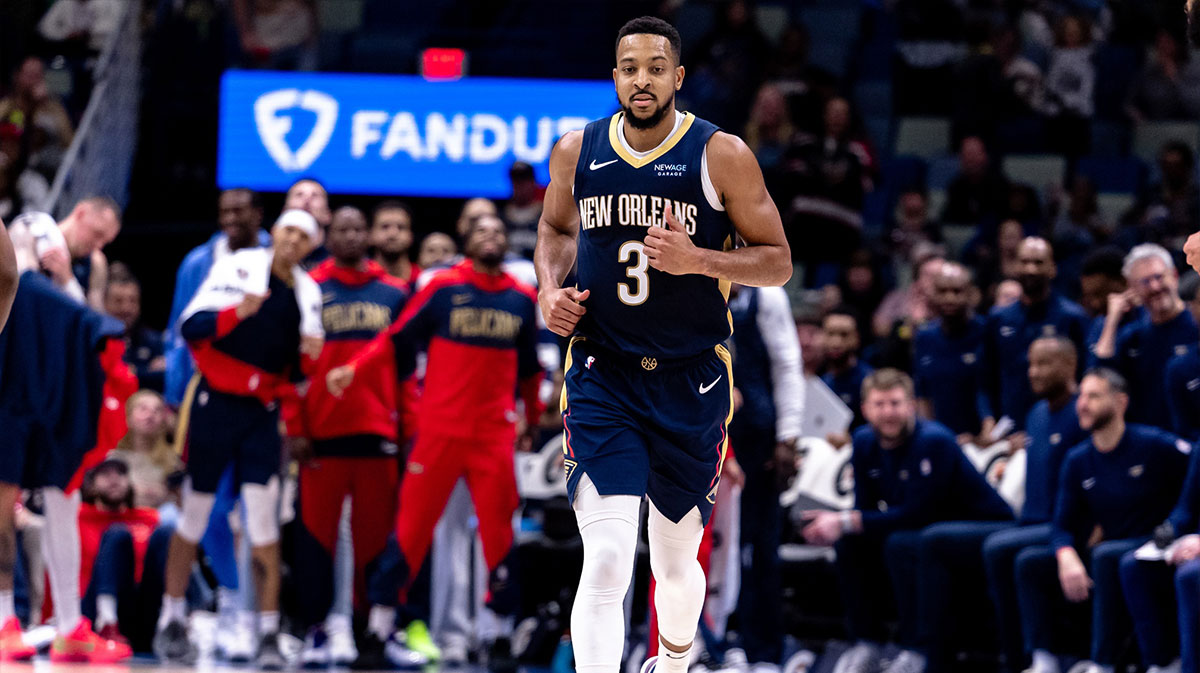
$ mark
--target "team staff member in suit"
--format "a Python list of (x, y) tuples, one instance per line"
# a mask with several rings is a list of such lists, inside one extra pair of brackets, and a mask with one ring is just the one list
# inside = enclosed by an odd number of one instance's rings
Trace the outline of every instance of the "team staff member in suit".
[(1156, 526), (1170, 513), (1178, 498), (1187, 467), (1189, 444), (1173, 435), (1147, 426), (1126, 425), (1123, 417), (1129, 403), (1126, 381), (1117, 373), (1108, 369), (1090, 370), (1082, 380), (1077, 404), (1080, 426), (1091, 433), (1089, 438), (1069, 452), (1062, 468), (1049, 546), (1024, 549), (1016, 558), (1018, 596), (1027, 649), (1033, 654), (1033, 673), (1056, 673), (1059, 669), (1053, 648), (1056, 612), (1062, 609), (1062, 600), (1080, 604), (1092, 597), (1092, 641), (1089, 673), (1111, 673), (1122, 633), (1129, 632), (1129, 617), (1120, 588), (1119, 567), (1121, 556), (1147, 541)]
[(912, 381), (906, 374), (890, 368), (874, 372), (863, 381), (863, 412), (869, 423), (854, 433), (852, 463), (855, 476), (855, 509), (851, 511), (812, 513), (812, 520), (802, 533), (811, 544), (835, 546), (840, 589), (846, 605), (850, 637), (858, 643), (845, 654), (839, 665), (850, 672), (876, 670), (885, 633), (880, 596), (894, 594), (902, 627), (897, 641), (903, 650), (887, 669), (888, 673), (903, 673), (924, 671), (925, 659), (917, 630), (919, 592), (918, 547), (922, 528), (941, 521), (1004, 521), (1012, 519), (1012, 511), (963, 454), (953, 434), (938, 422), (917, 419)]

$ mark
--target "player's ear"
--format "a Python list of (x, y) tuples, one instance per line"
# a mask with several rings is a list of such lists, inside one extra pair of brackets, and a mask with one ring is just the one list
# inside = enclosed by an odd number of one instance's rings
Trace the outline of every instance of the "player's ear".
[(677, 91), (680, 90), (685, 76), (685, 68), (681, 65), (676, 66), (676, 83), (675, 88)]

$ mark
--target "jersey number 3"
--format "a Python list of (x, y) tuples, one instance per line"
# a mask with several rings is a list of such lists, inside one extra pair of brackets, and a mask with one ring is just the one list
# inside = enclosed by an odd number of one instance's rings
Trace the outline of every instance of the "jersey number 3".
[(618, 291), (618, 297), (623, 304), (634, 306), (640, 305), (647, 301), (649, 290), (647, 270), (648, 264), (648, 258), (645, 253), (643, 243), (639, 241), (626, 241), (618, 250), (618, 261), (623, 264), (629, 263), (632, 257), (636, 254), (636, 261), (626, 269), (626, 275), (636, 283), (619, 283), (617, 287)]

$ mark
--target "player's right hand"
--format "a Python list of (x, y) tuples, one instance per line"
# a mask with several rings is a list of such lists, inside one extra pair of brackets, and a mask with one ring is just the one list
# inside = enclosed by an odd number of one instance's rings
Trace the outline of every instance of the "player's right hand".
[(354, 367), (349, 365), (344, 365), (333, 369), (329, 371), (326, 377), (326, 386), (329, 392), (335, 397), (340, 398), (346, 389), (350, 386), (353, 381), (355, 373)]
[(1184, 245), (1183, 250), (1186, 255), (1186, 261), (1192, 268), (1200, 272), (1200, 231), (1189, 236)]
[(241, 302), (236, 309), (236, 314), (239, 320), (244, 320), (256, 314), (261, 308), (263, 304), (270, 294), (269, 290), (261, 295), (246, 293)]
[(539, 292), (539, 302), (542, 313), (548, 328), (557, 335), (569, 338), (573, 333), (576, 325), (581, 317), (586, 313), (586, 309), (582, 304), (590, 295), (590, 290), (580, 291), (572, 286), (553, 290)]
[(40, 260), (41, 267), (47, 271), (54, 280), (60, 284), (68, 282), (73, 277), (71, 265), (71, 261), (66, 252), (60, 248), (54, 247), (47, 250), (41, 255)]

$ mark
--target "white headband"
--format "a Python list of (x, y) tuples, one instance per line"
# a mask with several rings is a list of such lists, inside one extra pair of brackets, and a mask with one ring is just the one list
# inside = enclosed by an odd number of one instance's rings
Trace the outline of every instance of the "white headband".
[(313, 216), (304, 210), (295, 209), (291, 209), (283, 212), (275, 222), (274, 227), (287, 226), (296, 228), (307, 234), (312, 242), (318, 243), (320, 234), (319, 225)]

